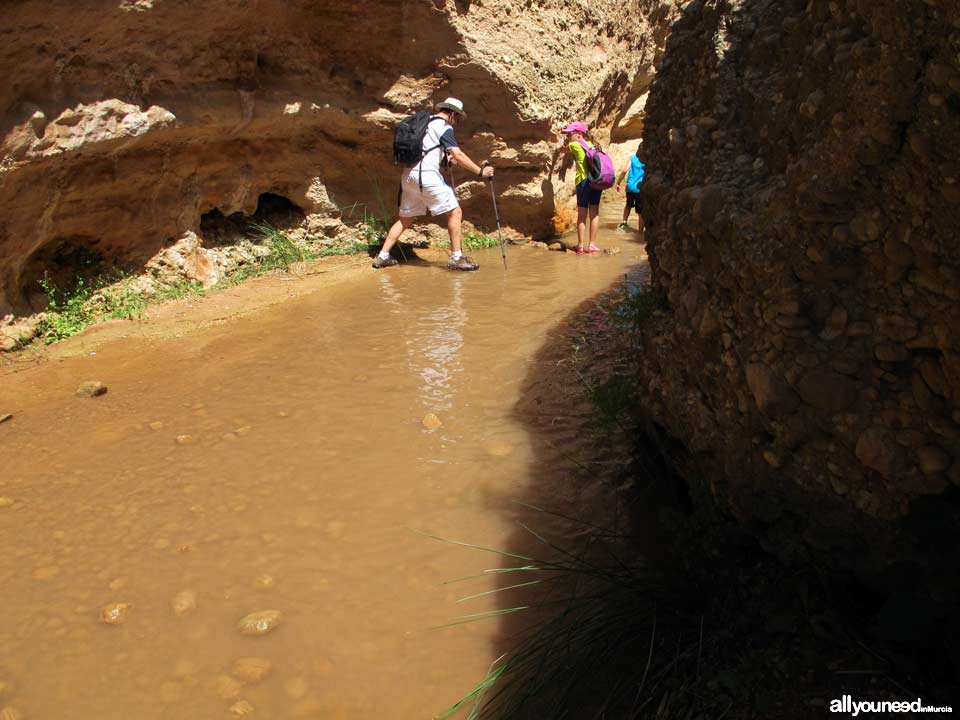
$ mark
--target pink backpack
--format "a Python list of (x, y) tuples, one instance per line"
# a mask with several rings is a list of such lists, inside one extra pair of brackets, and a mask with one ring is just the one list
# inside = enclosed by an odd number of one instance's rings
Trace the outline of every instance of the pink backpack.
[(594, 189), (603, 190), (613, 187), (615, 180), (615, 171), (612, 159), (597, 146), (590, 147), (584, 140), (577, 140), (585, 150), (586, 156), (587, 176), (588, 186)]

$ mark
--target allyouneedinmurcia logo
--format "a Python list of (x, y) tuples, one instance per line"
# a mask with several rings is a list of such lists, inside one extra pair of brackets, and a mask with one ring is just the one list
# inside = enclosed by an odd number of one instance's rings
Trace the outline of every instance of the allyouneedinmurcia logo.
[(830, 712), (835, 713), (845, 713), (855, 717), (863, 713), (904, 713), (908, 712), (919, 713), (952, 713), (952, 708), (945, 706), (938, 707), (925, 705), (920, 698), (913, 701), (854, 701), (850, 695), (845, 695), (841, 698), (832, 700), (830, 706)]

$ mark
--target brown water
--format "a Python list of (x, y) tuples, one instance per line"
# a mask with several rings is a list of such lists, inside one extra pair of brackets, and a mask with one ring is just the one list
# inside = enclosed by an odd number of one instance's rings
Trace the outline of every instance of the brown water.
[[(560, 474), (560, 467), (543, 467), (545, 437), (522, 424), (514, 410), (532, 361), (551, 329), (581, 301), (609, 288), (643, 255), (634, 236), (606, 231), (601, 245), (622, 247), (621, 255), (589, 256), (509, 248), (510, 272), (503, 273), (498, 249), (471, 253), (483, 266), (479, 273), (459, 274), (420, 264), (369, 273), (224, 326), (174, 339), (114, 341), (86, 355), (0, 377), (0, 414), (14, 411), (15, 419), (0, 426), (0, 495), (14, 502), (0, 509), (0, 689), (0, 707), (15, 706), (25, 719), (220, 718), (254, 707), (256, 718), (430, 718), (477, 682), (495, 656), (496, 621), (433, 629), (460, 615), (497, 608), (496, 595), (457, 604), (465, 589), (444, 583), (497, 564), (496, 558), (433, 540), (414, 531), (500, 548), (515, 528), (509, 513), (497, 511), (497, 500), (520, 496), (531, 483)], [(235, 659), (252, 656), (268, 659), (273, 668), (264, 681), (245, 685), (229, 679)], [(282, 611), (282, 624), (264, 636), (241, 635), (236, 623), (249, 612)], [(120, 625), (100, 623), (100, 609), (111, 602), (131, 604)], [(79, 382), (104, 381), (110, 392), (95, 399), (74, 397)], [(181, 592), (193, 593), (197, 608), (178, 616), (171, 604)], [(422, 420), (433, 412), (443, 425), (429, 430)], [(481, 581), (467, 588), (472, 595), (494, 586)]]

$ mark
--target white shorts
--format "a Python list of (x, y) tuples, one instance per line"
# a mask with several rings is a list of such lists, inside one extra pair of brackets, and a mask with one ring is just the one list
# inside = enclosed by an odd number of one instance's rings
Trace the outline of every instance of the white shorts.
[(403, 175), (401, 181), (401, 199), (399, 211), (399, 217), (415, 217), (425, 215), (429, 209), (431, 215), (438, 216), (446, 213), (458, 207), (459, 203), (453, 189), (445, 182), (440, 174), (435, 172), (424, 172), (422, 176), (422, 192), (420, 188), (420, 174), (416, 169), (412, 169)]

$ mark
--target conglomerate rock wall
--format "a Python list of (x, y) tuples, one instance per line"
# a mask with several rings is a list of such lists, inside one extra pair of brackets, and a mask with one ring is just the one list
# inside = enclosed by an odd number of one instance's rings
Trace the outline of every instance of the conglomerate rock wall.
[(704, 461), (703, 489), (782, 548), (811, 548), (826, 560), (929, 598), (956, 586), (960, 456), (960, 7), (953, 0), (709, 0), (689, 3), (673, 28), (647, 102), (644, 141), (649, 178), (644, 187), (644, 209), (654, 285), (667, 301), (646, 330), (642, 395), (646, 411)]
[[(392, 129), (398, 119), (452, 94), (464, 100), (470, 115), (457, 136), (471, 158), (495, 162), (501, 216), (522, 234), (549, 235), (556, 191), (569, 196), (570, 174), (560, 172), (554, 132), (574, 116), (640, 136), (636, 109), (622, 122), (648, 85), (654, 53), (648, 39), (666, 37), (659, 28), (669, 13), (648, 0), (545, 0), (367, 0), (355, 3), (319, 0), (9, 0), (0, 7), (0, 271), (0, 316), (43, 309), (36, 282), (52, 266), (92, 255), (136, 267), (185, 237), (195, 249), (203, 215), (210, 212), (252, 214), (262, 193), (283, 196), (312, 216), (393, 214), (398, 174), (389, 152)], [(467, 218), (491, 228), (494, 220), (487, 188), (460, 175), (460, 190)]]

